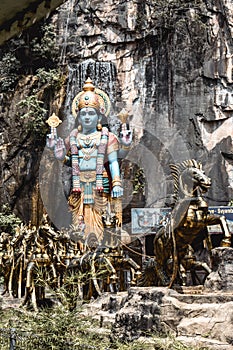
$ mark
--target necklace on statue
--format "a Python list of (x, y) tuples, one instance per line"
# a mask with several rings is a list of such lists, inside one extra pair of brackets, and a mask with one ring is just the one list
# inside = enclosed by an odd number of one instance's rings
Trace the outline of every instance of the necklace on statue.
[(91, 158), (91, 154), (96, 150), (96, 144), (94, 143), (93, 147), (87, 148), (81, 147), (81, 150), (83, 154), (83, 159), (85, 160), (89, 160)]
[(88, 135), (87, 135), (85, 139), (83, 139), (84, 144), (88, 146), (89, 146), (92, 141), (91, 137)]
[[(82, 151), (83, 155), (84, 155), (83, 159), (87, 160), (91, 158), (91, 154), (97, 149), (96, 170), (96, 188), (99, 192), (104, 190), (103, 183), (104, 156), (106, 154), (106, 150), (108, 142), (109, 133), (107, 128), (103, 127), (101, 132), (97, 132), (90, 136), (94, 143), (94, 145), (88, 149), (86, 148), (89, 146), (84, 147), (87, 135), (78, 135), (77, 128), (70, 136), (71, 155), (72, 169), (72, 192), (81, 192), (80, 175), (79, 159), (80, 155), (79, 150)], [(82, 139), (83, 145), (79, 143)]]
[(97, 139), (100, 139), (101, 135), (98, 131), (95, 132), (91, 134), (83, 135), (78, 135), (78, 138), (80, 138), (84, 144), (84, 145), (89, 146), (90, 146), (92, 141), (95, 140), (96, 140), (97, 143)]
[[(78, 147), (82, 152), (84, 161), (85, 160), (89, 160), (91, 158), (91, 154), (95, 151), (97, 147), (96, 142), (95, 142), (91, 139), (88, 139), (87, 143), (86, 141), (85, 143), (86, 139), (82, 138), (81, 139), (84, 145), (83, 146), (78, 137), (77, 139)], [(90, 140), (90, 142), (88, 141)]]

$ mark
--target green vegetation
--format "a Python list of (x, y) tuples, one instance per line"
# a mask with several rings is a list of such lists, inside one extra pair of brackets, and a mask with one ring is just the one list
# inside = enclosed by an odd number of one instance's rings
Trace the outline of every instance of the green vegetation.
[[(4, 309), (0, 309), (0, 346), (1, 350), (9, 350), (9, 338), (13, 335), (16, 342), (16, 350), (77, 350), (81, 349), (106, 350), (147, 350), (204, 350), (206, 349), (191, 346), (187, 346), (176, 340), (174, 336), (170, 335), (149, 333), (137, 340), (121, 343), (111, 332), (111, 324), (105, 328), (100, 327), (100, 322), (89, 317), (85, 316), (85, 308), (88, 304), (77, 299), (77, 294), (75, 295), (73, 287), (77, 284), (77, 277), (72, 276), (67, 281), (70, 288), (67, 289), (67, 286), (61, 287), (55, 292), (50, 288), (48, 280), (44, 281), (41, 274), (38, 269), (38, 278), (36, 282), (37, 286), (45, 287), (51, 302), (49, 303), (47, 298), (47, 305), (50, 304), (50, 307), (40, 307), (39, 312), (31, 311), (29, 307), (25, 308), (15, 307), (6, 307), (6, 301), (4, 304)], [(75, 308), (70, 309), (70, 301), (75, 302)]]
[(42, 26), (41, 31), (42, 29), (42, 36), (40, 40), (37, 36), (31, 41), (32, 47), (32, 51), (35, 55), (53, 62), (56, 62), (59, 53), (59, 49), (56, 43), (56, 29), (54, 24), (53, 23), (49, 23)]
[[(12, 39), (9, 43), (11, 51), (10, 52), (8, 46), (3, 47), (3, 49), (0, 55), (0, 92), (6, 93), (14, 90), (19, 79), (24, 75), (33, 75), (39, 68), (46, 70), (57, 67), (57, 63), (59, 51), (58, 45), (56, 43), (56, 29), (53, 23), (48, 24), (38, 23), (28, 31), (23, 33), (21, 37)], [(57, 85), (55, 70), (52, 73), (54, 82)], [(51, 72), (49, 72), (50, 76), (51, 79)], [(47, 68), (40, 68), (45, 67)]]
[(20, 62), (19, 61), (16, 57), (14, 53), (10, 52), (6, 53), (5, 53), (0, 61), (0, 91), (2, 92), (13, 91), (18, 80), (18, 70), (20, 66)]
[[(87, 306), (87, 300), (85, 303), (77, 299), (77, 294), (73, 288), (77, 283), (77, 276), (71, 276), (67, 280), (68, 290), (67, 285), (59, 288), (54, 292), (50, 286), (49, 280), (43, 280), (43, 271), (38, 271), (38, 279), (35, 281), (37, 286), (45, 287), (50, 299), (50, 307), (40, 307), (40, 312), (30, 311), (29, 307), (25, 308), (15, 307), (6, 307), (6, 303), (4, 303), (5, 308), (0, 310), (0, 346), (1, 350), (9, 350), (9, 338), (14, 336), (17, 350), (77, 350), (81, 349), (106, 350), (147, 350), (203, 350), (205, 349), (191, 346), (187, 346), (176, 340), (174, 336), (163, 334), (157, 334), (149, 333), (145, 336), (137, 340), (121, 343), (111, 332), (111, 324), (105, 328), (100, 327), (100, 322), (84, 315), (85, 306)], [(75, 302), (75, 308), (70, 309), (70, 301)], [(47, 305), (49, 304), (47, 298)]]
[(12, 234), (16, 227), (21, 224), (21, 220), (13, 213), (12, 212), (9, 206), (9, 205), (4, 204), (6, 205), (3, 205), (0, 214), (0, 232), (4, 232)]
[[(50, 299), (47, 299), (47, 305), (50, 304), (50, 307), (40, 307), (40, 312), (30, 311), (30, 304), (28, 308), (13, 307), (6, 307), (6, 301), (4, 304), (4, 309), (0, 309), (0, 346), (1, 350), (9, 350), (9, 338), (13, 335), (16, 342), (16, 350), (77, 350), (81, 349), (106, 350), (147, 350), (203, 350), (205, 349), (191, 346), (187, 346), (176, 340), (174, 336), (163, 334), (154, 334), (150, 332), (140, 339), (123, 343), (116, 339), (111, 332), (111, 324), (105, 328), (100, 327), (100, 322), (84, 315), (85, 306), (87, 306), (87, 300), (85, 303), (77, 298), (77, 276), (72, 275), (66, 280), (66, 284), (55, 291), (50, 287), (50, 281), (43, 279), (44, 273), (38, 269), (38, 277), (35, 281), (36, 285), (46, 288), (46, 292)], [(72, 302), (75, 307), (70, 308)], [(86, 279), (91, 277), (87, 274)]]
[(45, 68), (39, 68), (36, 73), (36, 75), (38, 79), (40, 84), (43, 84), (47, 86), (45, 87), (49, 87), (55, 90), (61, 88), (63, 81), (63, 77), (61, 71), (58, 69), (53, 69), (45, 70)]
[[(35, 74), (36, 71), (42, 67), (47, 67), (41, 69), (46, 69), (48, 70), (57, 66), (57, 63), (59, 51), (56, 41), (56, 29), (53, 23), (48, 24), (41, 23), (43, 24), (37, 24), (19, 38), (15, 38), (10, 41), (10, 45), (11, 51), (9, 51), (8, 47), (3, 48), (0, 57), (0, 91), (6, 93), (14, 90), (18, 81), (21, 76), (31, 74)], [(57, 84), (55, 76), (55, 69), (52, 73), (53, 77), (53, 81)], [(51, 72), (49, 72), (50, 76), (51, 79)]]
[(46, 127), (45, 121), (48, 111), (42, 106), (44, 106), (44, 102), (38, 99), (37, 93), (29, 96), (22, 100), (18, 103), (19, 109), (20, 118), (24, 120), (26, 125), (26, 129), (31, 132), (36, 136), (44, 136), (47, 130), (47, 125)]
[(30, 350), (34, 349), (41, 350), (74, 350), (85, 349), (108, 350), (112, 349), (125, 350), (142, 350), (146, 349), (165, 350), (198, 350), (198, 347), (186, 346), (171, 337), (163, 338), (159, 338), (151, 335), (152, 342), (147, 343), (145, 338), (141, 341), (134, 341), (123, 344), (117, 341), (111, 341), (107, 331), (99, 332), (99, 326), (97, 322), (85, 317), (81, 313), (82, 309), (81, 304), (78, 309), (71, 312), (61, 306), (56, 306), (52, 308), (42, 309), (39, 313), (31, 312), (21, 309), (17, 309), (9, 308), (4, 310), (0, 310), (0, 340), (1, 350), (9, 350), (9, 344), (6, 337), (7, 333), (10, 337), (10, 329), (15, 329), (15, 334), (17, 350)]
[(38, 80), (38, 87), (34, 88), (33, 93), (22, 100), (18, 104), (19, 109), (18, 112), (19, 117), (24, 120), (24, 125), (26, 126), (26, 130), (32, 133), (34, 137), (43, 138), (48, 130), (48, 126), (45, 122), (46, 118), (48, 114), (48, 110), (44, 106), (49, 102), (45, 100), (46, 95), (49, 100), (51, 96), (53, 96), (56, 91), (62, 87), (63, 81), (63, 77), (62, 72), (58, 69), (51, 69), (39, 68), (36, 73), (36, 77)]

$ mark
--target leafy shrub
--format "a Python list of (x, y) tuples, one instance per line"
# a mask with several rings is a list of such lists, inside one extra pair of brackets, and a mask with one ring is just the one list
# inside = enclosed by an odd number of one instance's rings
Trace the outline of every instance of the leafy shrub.
[(57, 89), (61, 87), (63, 81), (61, 71), (58, 69), (52, 69), (46, 70), (43, 68), (39, 68), (36, 73), (37, 78), (38, 76), (39, 81), (41, 84), (45, 84), (49, 87), (51, 87)]
[(48, 111), (44, 108), (43, 109), (44, 102), (38, 99), (38, 95), (34, 94), (29, 96), (19, 102), (18, 105), (19, 106), (21, 111), (25, 111), (25, 113), (24, 114), (20, 116), (20, 118), (25, 120), (27, 129), (32, 132), (36, 135), (44, 136), (47, 130), (47, 127), (45, 123), (45, 118), (47, 114)]
[(46, 59), (52, 60), (50, 61), (55, 62), (57, 61), (59, 51), (58, 46), (56, 43), (56, 35), (55, 24), (54, 26), (53, 22), (42, 27), (43, 36), (42, 36), (41, 40), (38, 40), (38, 38), (34, 38), (32, 41), (32, 50), (36, 55)]
[(13, 91), (16, 83), (18, 80), (18, 76), (17, 72), (20, 66), (20, 62), (17, 59), (13, 53), (9, 52), (5, 54), (4, 54), (0, 62), (0, 88), (2, 92)]
[(13, 213), (11, 211), (10, 207), (7, 205), (3, 205), (0, 214), (0, 230), (1, 232), (12, 233), (15, 229), (17, 226), (21, 224), (21, 220)]
[[(132, 341), (129, 343), (111, 342), (108, 336), (108, 332), (98, 332), (98, 323), (89, 318), (85, 317), (81, 314), (81, 307), (77, 310), (70, 312), (62, 307), (58, 306), (51, 309), (44, 309), (37, 313), (27, 312), (21, 309), (10, 309), (0, 310), (0, 337), (4, 326), (4, 338), (8, 333), (10, 336), (10, 330), (14, 329), (17, 350), (29, 350), (33, 349), (44, 350), (80, 350), (78, 349), (107, 350), (113, 349), (118, 350), (133, 350), (152, 349), (152, 345), (155, 350), (201, 350), (200, 348), (192, 346), (186, 346), (172, 337), (160, 338), (151, 334), (149, 335), (151, 340), (150, 345), (146, 341)], [(1, 350), (9, 350), (9, 344), (1, 345)]]

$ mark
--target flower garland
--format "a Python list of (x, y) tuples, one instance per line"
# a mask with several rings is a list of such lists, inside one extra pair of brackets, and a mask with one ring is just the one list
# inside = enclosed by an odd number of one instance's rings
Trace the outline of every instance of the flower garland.
[[(101, 136), (100, 143), (98, 147), (97, 155), (96, 168), (96, 190), (100, 191), (104, 191), (103, 182), (104, 159), (104, 158), (108, 141), (109, 133), (108, 129), (105, 127), (103, 127), (101, 132)], [(76, 141), (78, 130), (75, 130), (71, 133), (70, 138), (71, 159), (72, 169), (72, 193), (77, 192), (77, 193), (81, 192), (80, 178), (79, 157), (79, 152)]]

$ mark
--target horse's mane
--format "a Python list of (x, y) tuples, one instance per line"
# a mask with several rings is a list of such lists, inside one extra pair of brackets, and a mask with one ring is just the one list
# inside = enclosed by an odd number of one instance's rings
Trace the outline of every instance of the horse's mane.
[(179, 178), (182, 172), (188, 168), (195, 167), (193, 168), (201, 169), (202, 167), (201, 163), (200, 163), (193, 159), (188, 159), (190, 160), (186, 160), (180, 163), (172, 164), (169, 165), (173, 179), (173, 184), (174, 188), (173, 197), (176, 203), (179, 197), (179, 193), (180, 183)]

